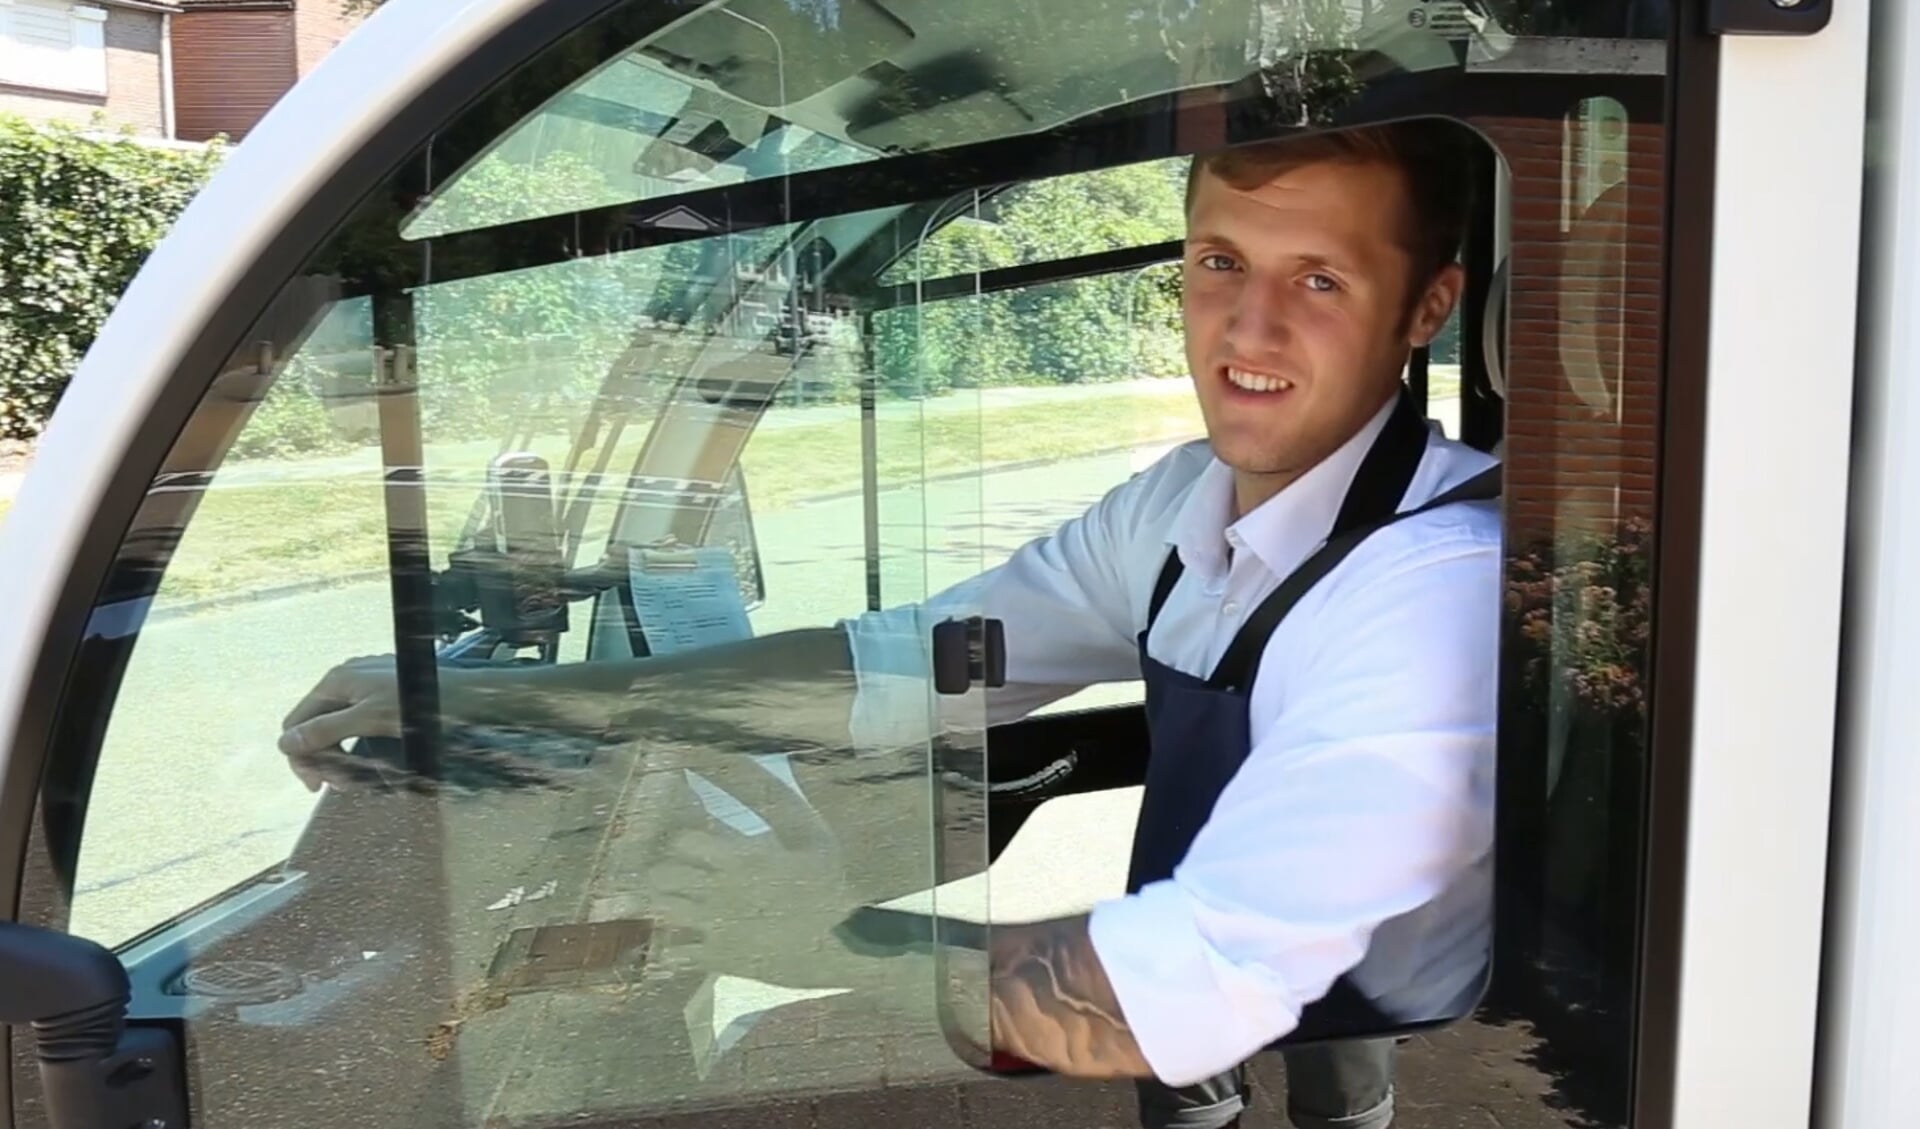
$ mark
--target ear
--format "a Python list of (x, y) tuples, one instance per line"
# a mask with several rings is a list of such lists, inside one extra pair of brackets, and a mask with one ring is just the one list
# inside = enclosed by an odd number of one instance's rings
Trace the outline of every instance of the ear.
[(1408, 344), (1413, 347), (1423, 347), (1431, 343), (1445, 325), (1459, 302), (1464, 287), (1465, 277), (1463, 268), (1457, 263), (1451, 263), (1437, 273), (1416, 302), (1408, 322)]

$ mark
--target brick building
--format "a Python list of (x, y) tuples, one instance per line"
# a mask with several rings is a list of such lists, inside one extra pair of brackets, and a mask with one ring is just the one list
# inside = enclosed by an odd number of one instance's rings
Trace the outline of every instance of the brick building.
[(362, 18), (333, 0), (0, 0), (0, 112), (46, 121), (128, 130), (145, 137), (200, 142), (221, 134), (238, 141), (290, 87), (318, 64)]
[(1551, 533), (1606, 532), (1621, 522), (1651, 521), (1654, 513), (1658, 375), (1660, 370), (1664, 127), (1608, 112), (1600, 99), (1598, 111), (1562, 120), (1486, 118), (1473, 123), (1499, 148), (1511, 178), (1507, 216), (1507, 341), (1502, 388), (1507, 408), (1505, 455), (1511, 487), (1510, 537), (1522, 542)]
[(60, 121), (82, 126), (98, 125), (155, 138), (173, 138), (175, 126), (169, 39), (181, 6), (158, 0), (0, 0), (0, 111), (39, 121)]
[(175, 89), (179, 106), (178, 136), (187, 140), (205, 140), (221, 134), (237, 142), (250, 130), (285, 91), (314, 68), (362, 18), (347, 11), (340, 0), (181, 0), (183, 10), (174, 23)]

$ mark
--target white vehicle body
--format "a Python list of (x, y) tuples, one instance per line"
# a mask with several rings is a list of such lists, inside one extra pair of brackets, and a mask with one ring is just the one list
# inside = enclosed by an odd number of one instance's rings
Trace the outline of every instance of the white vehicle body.
[[(1709, 35), (1700, 29), (1707, 4), (1678, 3), (1661, 98), (1666, 102), (1664, 333), (1655, 642), (1647, 674), (1657, 688), (1645, 779), (1627, 1122), (1646, 1129), (1907, 1129), (1920, 1114), (1919, 1037), (1904, 1020), (1920, 1008), (1920, 897), (1912, 878), (1920, 828), (1920, 606), (1909, 583), (1920, 555), (1920, 450), (1899, 440), (1920, 430), (1920, 336), (1910, 315), (1920, 297), (1920, 21), (1898, 0), (1832, 0), (1831, 22), (1812, 36)], [(100, 587), (150, 484), (162, 473), (213, 468), (162, 462), (258, 310), (234, 309), (236, 294), (261, 305), (424, 140), (463, 110), (440, 91), (472, 99), (611, 5), (560, 0), (391, 0), (274, 108), (186, 210), (125, 293), (56, 410), (0, 536), (8, 610), (0, 619), (0, 827), (19, 840), (0, 853), (18, 863), (38, 825), (44, 764), (62, 755), (56, 711), (84, 641), (138, 630), (154, 606), (152, 592), (115, 603)], [(938, 521), (871, 500), (894, 472), (867, 467), (869, 573), (917, 561)], [(656, 422), (655, 474), (697, 480), (710, 449)], [(5, 1123), (36, 1124), (17, 1096), (34, 1076), (32, 1059), (16, 1052)], [(822, 226), (837, 250), (862, 246), (876, 226), (856, 214)], [(386, 470), (409, 464), (384, 416)], [(932, 1113), (905, 1113), (874, 1096), (873, 1124)], [(235, 1123), (196, 1095), (196, 1125)], [(263, 1061), (246, 1066), (264, 1075), (326, 1065)], [(301, 1127), (320, 1114), (288, 1107), (271, 1124)], [(1400, 1124), (1442, 1124), (1443, 1111), (1405, 1110)], [(31, 919), (10, 876), (5, 917)], [(503, 902), (541, 887), (518, 878), (499, 884)], [(1488, 1093), (1486, 1109), (1552, 1104)], [(921, 434), (882, 414), (877, 429), (898, 439)], [(835, 321), (812, 312), (799, 324), (825, 339)], [(417, 502), (387, 498), (389, 528)], [(916, 505), (930, 513), (945, 505), (924, 483)]]

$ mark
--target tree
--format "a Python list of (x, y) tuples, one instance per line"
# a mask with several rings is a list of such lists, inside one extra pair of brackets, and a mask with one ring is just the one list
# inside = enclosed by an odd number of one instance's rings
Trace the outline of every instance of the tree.
[[(1156, 275), (1117, 274), (898, 308), (878, 318), (879, 367), (888, 388), (901, 395), (936, 395), (954, 388), (1033, 383), (1076, 383), (1179, 374), (1178, 292), (1164, 284), (1170, 271)], [(1150, 162), (1020, 184), (995, 197), (989, 205), (942, 228), (893, 267), (885, 279), (897, 283), (953, 277), (1178, 239), (1184, 228), (1184, 158)]]
[(103, 138), (58, 125), (41, 126), (0, 114), (0, 439), (30, 440), (40, 432), (79, 361), (126, 286), (177, 215), (218, 164), (224, 151), (218, 144), (196, 152), (159, 149), (128, 139)]
[(1251, 8), (1247, 43), (1266, 104), (1263, 108), (1271, 126), (1311, 127), (1332, 124), (1338, 113), (1363, 88), (1350, 60), (1357, 47), (1356, 28), (1351, 24), (1345, 0), (1264, 0)]

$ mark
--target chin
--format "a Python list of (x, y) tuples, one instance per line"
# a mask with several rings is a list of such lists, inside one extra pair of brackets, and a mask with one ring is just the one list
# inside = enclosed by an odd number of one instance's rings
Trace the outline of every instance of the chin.
[(1256, 447), (1251, 444), (1213, 441), (1210, 445), (1214, 456), (1223, 464), (1238, 473), (1253, 475), (1274, 475), (1292, 473), (1294, 460), (1283, 454), (1276, 454), (1277, 445), (1271, 444)]
[(1230, 415), (1225, 426), (1214, 429), (1210, 434), (1212, 447), (1223, 463), (1255, 473), (1269, 473), (1268, 468), (1280, 469), (1291, 466), (1309, 444), (1304, 442), (1298, 426), (1274, 426), (1279, 420), (1254, 420), (1243, 417), (1236, 421)]

